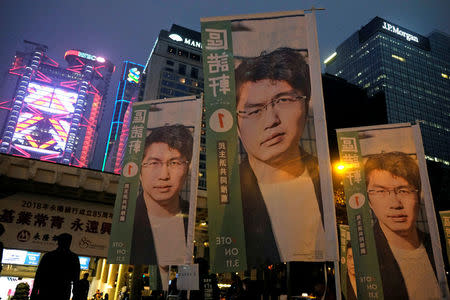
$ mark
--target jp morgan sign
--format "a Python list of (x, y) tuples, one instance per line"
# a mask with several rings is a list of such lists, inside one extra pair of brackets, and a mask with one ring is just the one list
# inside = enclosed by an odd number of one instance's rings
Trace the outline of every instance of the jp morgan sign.
[(185, 37), (180, 36), (180, 35), (175, 33), (171, 33), (169, 36), (169, 38), (173, 40), (178, 42), (182, 42), (185, 44), (201, 49), (202, 47), (201, 42), (193, 40), (193, 39)]
[(394, 38), (409, 44), (427, 51), (430, 51), (430, 46), (428, 38), (401, 27), (379, 17), (375, 17), (366, 25), (361, 28), (358, 33), (360, 45), (364, 43), (372, 37), (380, 33), (386, 34)]
[(401, 30), (400, 30), (398, 26), (397, 27), (388, 23), (389, 22), (383, 22), (383, 24), (382, 28), (403, 37), (408, 41), (413, 41), (418, 43), (419, 41), (418, 37)]

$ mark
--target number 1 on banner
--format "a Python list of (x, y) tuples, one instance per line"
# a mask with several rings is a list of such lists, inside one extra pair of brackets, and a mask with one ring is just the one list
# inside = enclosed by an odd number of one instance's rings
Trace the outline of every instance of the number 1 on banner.
[(211, 129), (216, 132), (226, 132), (232, 128), (233, 124), (233, 119), (232, 114), (227, 110), (222, 108), (217, 110), (210, 116), (209, 123)]
[(218, 113), (219, 122), (220, 128), (224, 129), (222, 128), (224, 128), (223, 117), (224, 119), (224, 114), (222, 113)]
[(128, 162), (123, 168), (123, 173), (122, 171), (123, 176), (127, 177), (131, 177), (135, 176), (138, 172), (138, 168), (137, 164), (133, 162)]

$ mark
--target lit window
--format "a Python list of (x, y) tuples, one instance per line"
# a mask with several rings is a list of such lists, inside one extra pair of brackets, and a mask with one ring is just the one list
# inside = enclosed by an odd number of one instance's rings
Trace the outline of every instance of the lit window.
[(175, 47), (169, 46), (168, 45), (168, 49), (167, 52), (171, 54), (175, 54), (177, 50)]
[(441, 73), (441, 76), (446, 79), (450, 78), (449, 77), (447, 74)]
[(399, 60), (400, 61), (405, 62), (405, 59), (402, 57), (392, 54), (391, 56), (395, 59)]

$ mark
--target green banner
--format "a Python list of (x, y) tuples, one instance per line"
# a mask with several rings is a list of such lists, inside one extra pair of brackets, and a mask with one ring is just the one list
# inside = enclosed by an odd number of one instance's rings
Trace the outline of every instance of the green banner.
[(206, 131), (208, 210), (210, 250), (210, 261), (213, 272), (233, 272), (247, 269), (246, 258), (239, 171), (238, 138), (236, 120), (236, 105), (234, 71), (233, 54), (231, 34), (231, 24), (228, 20), (221, 22), (202, 22), (203, 65), (205, 85)]
[(442, 222), (444, 234), (445, 235), (447, 254), (448, 260), (450, 263), (450, 211), (439, 211)]
[(133, 107), (132, 116), (132, 121), (130, 127), (130, 132), (121, 175), (115, 203), (111, 236), (107, 262), (110, 264), (134, 264), (131, 260), (131, 249), (132, 245), (136, 200), (139, 190), (140, 182), (139, 180), (140, 168), (144, 147), (146, 135), (145, 134), (148, 115), (146, 109), (141, 109)]
[(358, 299), (384, 299), (381, 279), (375, 242), (370, 213), (370, 208), (366, 191), (366, 186), (364, 172), (362, 168), (362, 161), (361, 150), (357, 131), (352, 131), (342, 132), (338, 131), (337, 135), (341, 162), (345, 167), (344, 189), (346, 197), (346, 204), (355, 266)]

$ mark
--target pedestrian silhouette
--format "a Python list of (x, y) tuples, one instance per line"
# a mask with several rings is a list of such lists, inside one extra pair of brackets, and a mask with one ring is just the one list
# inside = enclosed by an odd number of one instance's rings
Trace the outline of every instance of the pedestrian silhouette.
[(74, 282), (73, 292), (73, 296), (72, 300), (86, 300), (88, 296), (89, 286), (89, 282), (87, 279), (89, 276), (89, 274), (84, 272), (83, 279)]
[(57, 239), (58, 246), (56, 250), (44, 254), (40, 262), (36, 272), (35, 279), (30, 300), (69, 300), (71, 292), (71, 284), (79, 280), (80, 272), (80, 265), (78, 256), (70, 250), (72, 236), (66, 232), (58, 236)]

